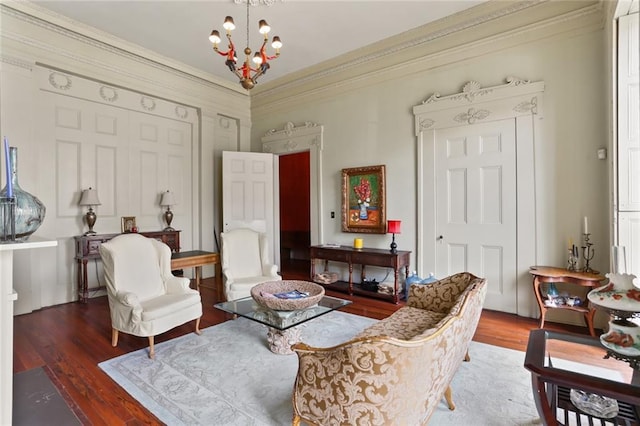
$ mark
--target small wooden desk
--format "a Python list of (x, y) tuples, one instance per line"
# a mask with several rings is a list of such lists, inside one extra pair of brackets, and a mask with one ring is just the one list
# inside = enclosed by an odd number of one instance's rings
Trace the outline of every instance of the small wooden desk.
[(540, 324), (540, 328), (544, 327), (545, 316), (548, 309), (566, 309), (578, 312), (583, 313), (591, 336), (595, 337), (595, 332), (593, 322), (596, 310), (588, 301), (584, 296), (585, 306), (570, 306), (566, 305), (558, 306), (549, 306), (545, 305), (540, 287), (542, 283), (554, 283), (565, 282), (585, 287), (589, 290), (599, 286), (601, 281), (605, 280), (605, 277), (597, 273), (591, 273), (575, 271), (571, 271), (562, 268), (543, 266), (531, 266), (529, 272), (533, 277), (533, 287), (535, 296), (538, 303), (541, 315)]
[(201, 270), (203, 265), (212, 264), (217, 264), (219, 261), (219, 257), (217, 253), (198, 250), (191, 251), (172, 253), (171, 264), (171, 269), (175, 270), (188, 267), (194, 267), (195, 271), (196, 289), (199, 290), (201, 279)]

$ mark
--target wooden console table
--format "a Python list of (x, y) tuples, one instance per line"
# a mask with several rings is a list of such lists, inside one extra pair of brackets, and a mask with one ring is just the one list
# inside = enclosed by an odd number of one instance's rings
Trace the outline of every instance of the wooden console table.
[[(409, 274), (410, 256), (410, 251), (399, 251), (392, 253), (387, 249), (379, 249), (369, 248), (355, 249), (349, 246), (341, 246), (337, 247), (319, 245), (310, 247), (311, 269), (311, 279), (315, 274), (315, 259), (324, 260), (324, 266), (326, 271), (327, 269), (329, 260), (348, 264), (349, 272), (349, 282), (340, 281), (330, 284), (321, 284), (327, 288), (347, 293), (351, 295), (356, 294), (374, 298), (390, 300), (397, 304), (399, 299), (398, 294), (399, 292), (398, 281), (399, 270), (404, 267), (406, 276)], [(393, 294), (386, 294), (363, 289), (360, 283), (366, 280), (365, 265), (393, 268), (394, 274), (394, 289)], [(361, 279), (359, 283), (353, 283), (353, 264), (361, 265)]]
[(533, 277), (533, 289), (541, 313), (540, 328), (544, 328), (545, 314), (550, 309), (566, 309), (583, 313), (591, 336), (595, 336), (593, 321), (596, 310), (588, 301), (586, 297), (583, 298), (584, 306), (571, 306), (567, 305), (549, 306), (545, 304), (541, 288), (541, 283), (554, 283), (565, 282), (585, 287), (587, 287), (587, 291), (599, 286), (601, 281), (605, 280), (605, 277), (597, 273), (591, 273), (575, 271), (571, 271), (562, 268), (543, 266), (531, 266), (529, 272)]
[[(101, 286), (94, 288), (88, 288), (87, 264), (90, 259), (100, 259), (99, 247), (103, 243), (110, 240), (115, 237), (123, 234), (117, 233), (115, 234), (102, 234), (75, 236), (75, 258), (78, 265), (78, 275), (77, 280), (79, 301), (83, 303), (87, 303), (89, 291), (99, 290), (105, 287)], [(169, 246), (172, 252), (176, 253), (180, 251), (180, 230), (174, 230), (172, 231), (139, 232), (139, 234), (149, 238), (153, 238), (163, 242)]]

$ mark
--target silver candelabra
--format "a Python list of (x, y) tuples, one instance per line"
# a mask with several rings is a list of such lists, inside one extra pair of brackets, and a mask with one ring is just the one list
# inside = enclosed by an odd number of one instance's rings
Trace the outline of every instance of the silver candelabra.
[(595, 271), (589, 266), (590, 261), (594, 258), (595, 250), (591, 247), (594, 245), (590, 241), (590, 233), (584, 233), (584, 246), (582, 246), (582, 254), (585, 261), (585, 265), (582, 272), (592, 273)]

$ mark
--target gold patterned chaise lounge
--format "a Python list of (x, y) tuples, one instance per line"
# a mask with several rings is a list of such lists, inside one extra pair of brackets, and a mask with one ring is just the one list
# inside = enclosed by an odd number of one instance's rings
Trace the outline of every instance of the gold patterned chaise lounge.
[(477, 327), (486, 292), (486, 280), (467, 273), (459, 273), (427, 285), (413, 285), (410, 289), (407, 304), (389, 317), (374, 324), (349, 341), (331, 348), (314, 348), (300, 342), (291, 348), (298, 354), (299, 364), (293, 395), (294, 425), (299, 425), (301, 420), (312, 425), (411, 425), (426, 424), (436, 407), (445, 395), (450, 410), (454, 409), (449, 384), (464, 358), (468, 360), (468, 347)]

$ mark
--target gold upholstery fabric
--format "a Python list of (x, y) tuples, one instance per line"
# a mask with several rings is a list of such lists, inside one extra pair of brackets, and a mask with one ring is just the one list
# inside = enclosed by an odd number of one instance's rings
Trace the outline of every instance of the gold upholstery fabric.
[(310, 424), (325, 425), (409, 425), (426, 424), (433, 411), (442, 398), (465, 355), (479, 319), (486, 292), (486, 280), (463, 272), (429, 285), (412, 286), (407, 306), (362, 332), (352, 340), (331, 348), (313, 348), (301, 343), (292, 346), (299, 358), (299, 367), (293, 393), (294, 423), (300, 419)]

